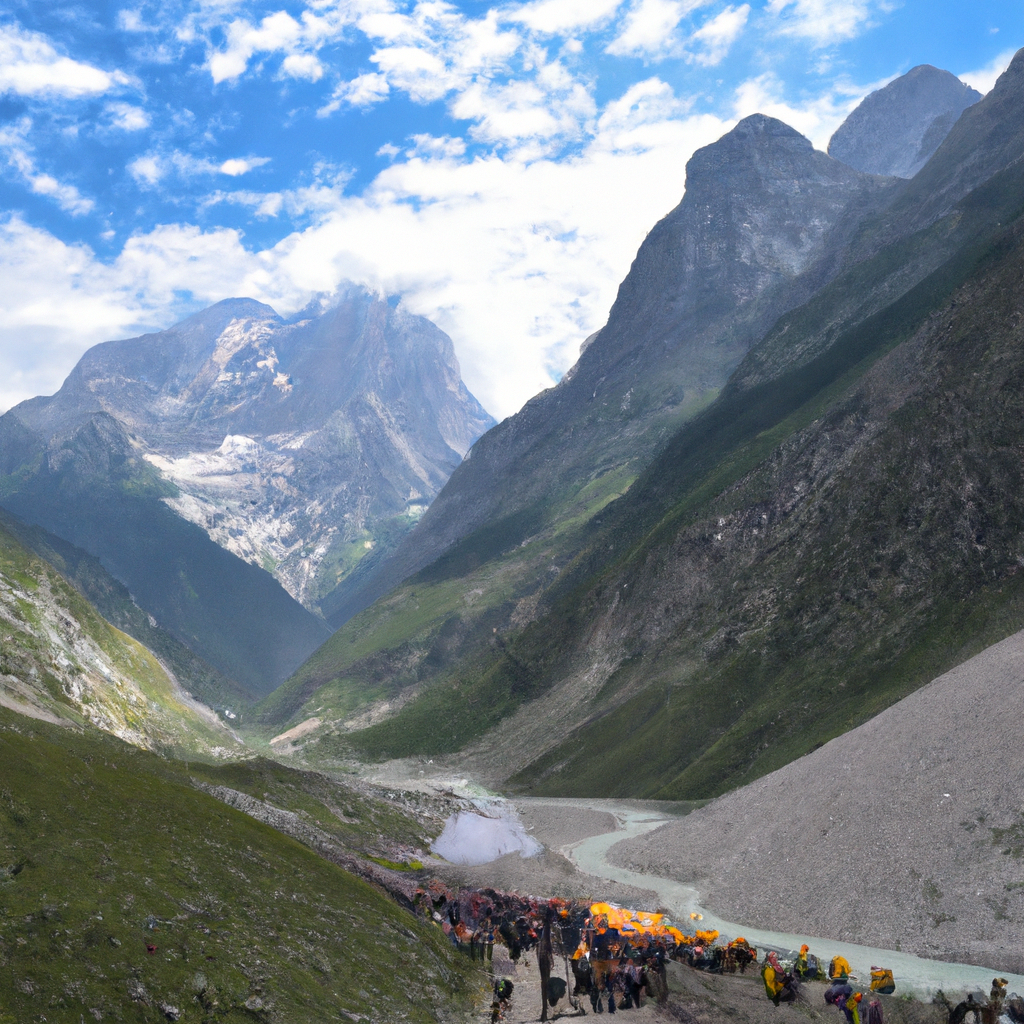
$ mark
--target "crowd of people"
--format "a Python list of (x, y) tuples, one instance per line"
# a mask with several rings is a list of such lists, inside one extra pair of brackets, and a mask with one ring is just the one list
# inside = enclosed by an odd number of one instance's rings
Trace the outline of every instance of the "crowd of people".
[[(805, 944), (792, 959), (782, 959), (776, 950), (769, 949), (759, 961), (758, 950), (742, 936), (721, 944), (719, 932), (695, 927), (692, 933), (676, 926), (663, 915), (582, 900), (542, 899), (489, 889), (454, 891), (436, 880), (413, 894), (414, 907), (434, 921), (456, 947), (492, 966), (494, 943), (504, 944), (513, 963), (535, 949), (541, 977), (542, 1021), (548, 1020), (548, 1009), (567, 996), (576, 1008), (587, 998), (593, 1013), (611, 1013), (638, 1008), (648, 999), (663, 1005), (669, 999), (665, 965), (674, 960), (698, 970), (724, 974), (744, 973), (758, 965), (767, 998), (777, 1006), (801, 999), (801, 986), (812, 981), (827, 982), (823, 1001), (843, 1013), (845, 1024), (884, 1024), (882, 1003), (878, 996), (894, 993), (896, 984), (892, 970), (872, 966), (867, 991), (856, 990), (849, 961), (838, 955), (825, 967)], [(1004, 1011), (1006, 980), (995, 977), (987, 1003), (970, 997), (949, 1009), (949, 1024), (964, 1024), (967, 1016), (973, 1014), (973, 1024), (995, 1024)], [(510, 979), (495, 976), (491, 1016), (495, 1023), (503, 1018), (515, 987)], [(565, 981), (554, 970), (558, 958), (564, 961)], [(1010, 1003), (1005, 1011), (1017, 1022), (1017, 1007)], [(1024, 1024), (1024, 1003), (1019, 1021)], [(702, 917), (693, 913), (693, 923)]]

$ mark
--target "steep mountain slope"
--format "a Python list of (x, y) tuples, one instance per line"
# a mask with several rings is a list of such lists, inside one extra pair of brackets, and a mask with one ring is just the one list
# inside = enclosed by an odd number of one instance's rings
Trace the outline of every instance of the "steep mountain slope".
[(160, 625), (206, 661), (259, 696), (269, 692), (328, 636), (325, 625), (290, 597), (270, 575), (218, 546), (197, 526), (181, 518), (162, 500), (178, 493), (144, 458), (146, 447), (107, 412), (94, 412), (81, 424), (44, 442), (10, 412), (0, 419), (0, 436), (25, 433), (31, 441), (27, 455), (0, 440), (7, 475), (0, 479), (0, 504), (28, 522), (32, 522), (97, 557), (105, 569), (128, 588), (134, 600)]
[[(0, 505), (96, 557), (154, 621), (225, 676), (219, 700), (238, 683), (261, 696), (274, 688), (330, 634), (295, 598), (315, 609), (362, 559), (388, 552), (411, 526), (490, 419), (463, 386), (449, 338), (428, 322), (353, 287), (336, 307), (285, 323), (268, 307), (250, 300), (226, 300), (162, 333), (96, 346), (85, 355), (56, 395), (23, 403), (0, 419)], [(271, 572), (291, 590), (291, 597), (266, 572)]]
[(942, 142), (964, 110), (982, 98), (980, 94), (948, 72), (926, 65), (920, 65), (865, 98), (831, 137), (828, 148), (829, 155), (862, 172), (911, 178), (920, 170)]
[[(863, 207), (850, 207), (822, 239), (817, 260), (785, 286), (790, 297), (806, 293), (811, 299), (767, 325), (715, 404), (667, 445), (678, 457), (659, 460), (631, 496), (601, 510), (627, 488), (637, 467), (607, 473), (573, 492), (569, 473), (553, 478), (548, 467), (559, 464), (542, 439), (547, 435), (528, 430), (531, 407), (481, 439), (407, 543), (426, 537), (427, 548), (452, 523), (459, 527), (459, 501), (486, 515), (491, 497), (487, 459), (476, 460), (503, 437), (527, 450), (536, 435), (537, 448), (508, 470), (508, 484), (494, 473), (494, 489), (500, 493), (523, 479), (521, 493), (533, 486), (572, 492), (546, 521), (542, 503), (496, 518), (457, 543), (373, 608), (350, 621), (257, 714), (276, 732), (279, 726), (316, 716), (326, 731), (359, 728), (388, 717), (434, 680), (444, 684), (359, 741), (374, 753), (456, 749), (568, 671), (552, 654), (569, 650), (568, 634), (546, 635), (552, 650), (537, 664), (537, 654), (508, 650), (508, 640), (631, 546), (716, 464), (762, 429), (777, 423), (872, 351), (877, 318), (903, 295), (914, 318), (953, 287), (939, 270), (959, 253), (991, 236), (1008, 205), (1015, 209), (1012, 188), (1008, 198), (992, 203), (983, 198), (948, 217), (908, 226), (906, 235), (891, 239), (880, 204), (900, 204), (903, 193), (917, 183), (876, 183)], [(642, 249), (615, 309), (622, 311), (618, 329), (627, 340), (629, 324), (637, 335), (657, 336), (651, 311), (672, 267), (671, 231), (659, 226)], [(741, 164), (732, 149), (755, 137), (750, 160), (767, 167), (777, 135), (787, 142), (785, 152), (811, 152), (765, 118), (719, 143), (730, 161)], [(745, 393), (809, 364), (851, 331), (862, 333), (840, 350), (856, 357), (822, 379), (784, 380), (781, 390), (760, 393), (755, 401)], [(558, 729), (570, 730), (584, 713), (571, 701), (564, 716), (546, 709), (539, 720), (553, 724), (547, 739), (517, 724), (515, 735), (535, 737), (527, 745), (535, 757)], [(758, 233), (731, 252), (737, 269), (710, 269), (708, 277), (752, 274), (749, 248), (771, 249)], [(681, 216), (690, 199), (698, 238), (702, 207), (697, 202), (713, 186), (693, 179), (676, 217)], [(558, 400), (559, 392), (572, 388), (602, 336), (587, 349), (572, 380), (534, 402), (538, 410)], [(941, 173), (953, 194), (958, 173), (965, 173), (957, 142)], [(726, 177), (716, 170), (715, 146), (694, 163), (718, 181)], [(495, 661), (520, 659), (510, 678), (493, 683)], [(719, 322), (720, 338), (734, 337), (738, 327), (725, 313)], [(782, 252), (793, 228), (774, 224)], [(771, 187), (780, 194), (796, 186), (782, 176)], [(604, 678), (618, 659), (594, 670), (593, 679)], [(751, 220), (745, 216), (724, 243), (742, 233)], [(732, 198), (736, 204), (752, 201), (743, 187)], [(608, 448), (629, 443), (639, 435), (609, 440)], [(994, 124), (998, 118), (982, 113), (978, 125)], [(465, 690), (472, 707), (456, 710)], [(433, 719), (447, 722), (441, 730), (427, 725)], [(985, 102), (1001, 104), (999, 89)], [(779, 161), (781, 175), (794, 165)]]
[[(578, 363), (558, 386), (534, 398), (521, 412), (484, 436), (446, 486), (414, 533), (371, 582), (341, 607), (352, 614), (460, 542), (484, 551), (534, 534), (538, 525), (558, 520), (581, 487), (615, 469), (631, 478), (670, 435), (714, 397), (749, 350), (765, 351), (762, 339), (785, 311), (799, 308), (839, 275), (948, 216), (957, 202), (1022, 153), (1019, 69), (1016, 61), (981, 105), (968, 106), (979, 97), (947, 72), (919, 67), (862, 102), (836, 134), (848, 138), (850, 155), (880, 146), (878, 120), (886, 117), (885, 144), (925, 159), (915, 117), (928, 109), (951, 114), (930, 122), (929, 155), (942, 143), (943, 154), (909, 183), (851, 174), (843, 164), (826, 160), (792, 129), (760, 114), (747, 119), (716, 143), (696, 153), (687, 168), (686, 192), (680, 205), (651, 231), (622, 286), (605, 327), (586, 343)], [(870, 316), (940, 266), (964, 240), (935, 231), (910, 249), (890, 254), (891, 272), (851, 287), (844, 307), (831, 310), (835, 321)], [(967, 115), (953, 125), (952, 113), (960, 103)]]
[[(605, 536), (639, 540), (623, 561), (606, 567), (560, 604), (515, 653), (535, 687), (543, 677), (558, 683), (543, 706), (529, 708), (505, 728), (515, 741), (503, 743), (501, 772), (534, 760), (539, 743), (529, 721), (561, 722), (571, 735), (516, 776), (517, 784), (551, 791), (642, 792), (664, 796), (710, 796), (771, 770), (875, 713), (965, 656), (1014, 629), (1022, 612), (1019, 571), (1021, 484), (1013, 452), (1024, 442), (1020, 429), (1022, 227), (1019, 216), (1010, 228), (867, 325), (846, 335), (819, 361), (722, 409), (717, 431), (678, 438), (608, 523)], [(621, 759), (639, 742), (649, 751), (642, 763), (629, 762), (614, 778), (595, 778), (589, 767), (599, 758)], [(1024, 176), (1014, 167), (1009, 190), (1020, 211)], [(897, 347), (854, 384), (869, 364), (893, 344)]]
[(359, 1020), (389, 1024), (402, 1020), (425, 1022), (463, 1019), (480, 987), (468, 958), (459, 955), (438, 928), (402, 908), (375, 886), (199, 788), (207, 787), (283, 819), (320, 820), (349, 854), (375, 848), (378, 830), (415, 837), (419, 825), (391, 806), (269, 763), (251, 762), (220, 769), (157, 757), (93, 732), (80, 734), (26, 719), (0, 707), (0, 875), (4, 913), (0, 918), (0, 1019), (5, 1024), (45, 1018), (51, 1021), (111, 1020), (205, 1022)]
[[(885, 246), (876, 236), (857, 240), (875, 253), (844, 271), (802, 308), (784, 316), (708, 410), (680, 430), (628, 492), (590, 520), (586, 547), (540, 598), (533, 625), (501, 629), (467, 658), (450, 662), (437, 683), (375, 725), (323, 739), (320, 751), (353, 747), (375, 756), (463, 751), (459, 761), (494, 782), (541, 793), (710, 797), (772, 770), (870, 717), (971, 653), (1017, 629), (1024, 606), (1019, 574), (1022, 423), (1021, 281), (1024, 277), (1024, 163), (1006, 151), (1005, 139), (1020, 134), (1024, 55), (1018, 57), (992, 94), (968, 112), (921, 174), (951, 195), (997, 159), (984, 146), (965, 161), (966, 139), (990, 139), (1009, 164), (910, 236)], [(380, 608), (428, 596), (426, 572)], [(320, 655), (344, 639), (356, 650), (361, 634), (346, 627)]]
[[(866, 723), (775, 772), (725, 796), (680, 821), (614, 848), (613, 861), (699, 885), (705, 904), (728, 918), (759, 926), (893, 948), (933, 958), (966, 961), (1016, 973), (1024, 971), (1024, 959), (1016, 938), (1024, 911), (1024, 888), (1021, 884), (1024, 829), (1020, 800), (1024, 774), (1019, 753), (1024, 733), (1018, 711), (1024, 689), (1024, 634), (1017, 633), (915, 692)], [(780, 901), (765, 877), (799, 879)]]
[(149, 651), (105, 621), (50, 565), (33, 556), (0, 522), (0, 703), (36, 718), (73, 725), (89, 724), (142, 747), (191, 753), (237, 753), (243, 749), (241, 741), (206, 708), (190, 698)]
[(235, 718), (256, 699), (252, 693), (205, 662), (171, 634), (162, 628), (134, 602), (129, 591), (109, 574), (95, 557), (37, 526), (30, 526), (0, 508), (0, 525), (24, 546), (50, 564), (110, 623), (149, 649), (174, 676), (181, 687), (210, 707)]
[(268, 306), (246, 299), (226, 300), (161, 333), (96, 346), (84, 355), (56, 396), (25, 402), (8, 414), (46, 441), (69, 434), (97, 412), (107, 413), (147, 445), (143, 455), (179, 490), (167, 503), (229, 551), (272, 572), (294, 597), (313, 609), (373, 547), (390, 548), (432, 499), (475, 440), (493, 422), (462, 384), (450, 339), (429, 322), (353, 286), (331, 310), (307, 312), (286, 323)]
[(860, 174), (814, 150), (809, 141), (776, 119), (754, 114), (717, 142), (695, 153), (687, 166), (685, 197), (648, 235), (619, 291), (605, 327), (586, 342), (579, 361), (557, 386), (533, 398), (521, 411), (484, 435), (453, 475), (416, 530), (361, 589), (350, 588), (331, 621), (339, 623), (479, 529), (501, 539), (480, 538), (483, 547), (501, 545), (494, 555), (567, 516), (580, 490), (610, 473), (631, 478), (673, 430), (712, 400), (746, 352), (783, 310), (798, 305), (834, 271), (826, 257), (854, 211), (858, 220), (895, 186), (893, 182)]

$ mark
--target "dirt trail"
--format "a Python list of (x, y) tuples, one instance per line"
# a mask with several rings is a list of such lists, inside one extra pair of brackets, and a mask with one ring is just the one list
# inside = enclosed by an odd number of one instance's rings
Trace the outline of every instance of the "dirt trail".
[[(503, 1024), (531, 1024), (540, 1020), (542, 1003), (539, 971), (537, 966), (536, 951), (523, 955), (517, 965), (510, 960), (504, 947), (495, 946), (493, 967), (495, 977), (508, 977), (515, 987), (511, 1004), (502, 1019)], [(642, 1007), (618, 1011), (623, 1017), (611, 1017), (630, 1024), (666, 1019), (666, 1011), (659, 1010), (656, 1004), (645, 995)], [(572, 990), (570, 969), (567, 997), (561, 999), (549, 1013), (550, 1020), (575, 1018), (583, 1016), (570, 1003), (568, 995)], [(561, 957), (557, 957), (551, 974), (566, 978), (565, 965)], [(593, 1017), (589, 996), (580, 997), (585, 1015)]]

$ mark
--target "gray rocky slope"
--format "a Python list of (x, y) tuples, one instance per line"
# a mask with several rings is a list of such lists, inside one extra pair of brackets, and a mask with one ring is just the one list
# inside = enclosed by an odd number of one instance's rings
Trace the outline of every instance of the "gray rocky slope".
[(897, 182), (859, 172), (815, 150), (806, 138), (776, 119), (758, 114), (746, 118), (717, 142), (696, 152), (687, 164), (684, 199), (654, 227), (641, 246), (603, 328), (584, 343), (579, 360), (557, 386), (534, 397), (520, 411), (484, 435), (446, 485), (415, 532), (362, 588), (351, 592), (335, 611), (336, 625), (479, 528), (515, 515), (531, 525), (559, 516), (561, 505), (590, 481), (626, 465), (635, 473), (674, 429), (711, 400), (752, 345), (782, 312), (801, 303), (836, 272), (834, 254), (851, 226), (882, 204)]
[(929, 65), (920, 65), (865, 98), (832, 136), (828, 148), (829, 155), (863, 172), (911, 179), (924, 165), (938, 147), (965, 109), (981, 99), (981, 94), (948, 72)]
[[(556, 387), (540, 394), (483, 438), (447, 484), (412, 536), (367, 579), (340, 590), (331, 621), (336, 625), (478, 530), (500, 531), (516, 543), (559, 514), (561, 489), (570, 493), (622, 465), (638, 471), (680, 425), (702, 409), (742, 364), (749, 383), (764, 377), (765, 363), (748, 360), (780, 317), (799, 307), (851, 266), (945, 215), (955, 202), (1006, 162), (986, 131), (998, 118), (981, 116), (959, 134), (975, 149), (942, 164), (944, 178), (919, 188), (890, 175), (909, 174), (924, 164), (953, 128), (959, 113), (980, 97), (947, 72), (921, 66), (864, 100), (838, 131), (831, 159), (782, 122), (759, 114), (745, 119), (717, 142), (696, 152), (687, 166), (684, 199), (649, 233), (620, 289), (605, 326), (585, 342), (578, 362)], [(866, 316), (933, 271), (950, 254), (938, 243), (915, 255), (877, 294), (854, 292), (840, 316)]]
[(381, 544), (388, 546), (418, 518), (479, 435), (494, 422), (464, 387), (450, 339), (426, 319), (412, 315), (352, 286), (336, 307), (284, 321), (270, 307), (248, 299), (225, 300), (163, 332), (95, 346), (86, 353), (56, 395), (23, 403), (8, 413), (48, 444), (75, 429), (96, 412), (108, 413), (145, 445), (145, 457), (179, 492), (166, 500), (178, 514), (202, 527), (215, 542), (243, 559), (270, 570), (292, 596), (312, 609), (363, 556)]
[(716, 800), (682, 820), (614, 847), (610, 858), (618, 864), (696, 884), (706, 905), (731, 922), (897, 949), (934, 958), (982, 964), (1019, 974), (1024, 968), (1019, 938), (1024, 912), (1024, 637), (1022, 631), (991, 647), (855, 729), (781, 769)]

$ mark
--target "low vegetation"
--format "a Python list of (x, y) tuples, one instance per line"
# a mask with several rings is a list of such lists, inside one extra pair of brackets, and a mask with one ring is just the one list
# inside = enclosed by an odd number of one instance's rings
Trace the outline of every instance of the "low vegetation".
[(96, 733), (83, 734), (28, 720), (0, 708), (0, 1022), (17, 1024), (27, 1021), (311, 1021), (316, 1020), (437, 1021), (466, 1007), (478, 984), (441, 932), (404, 910), (376, 888), (319, 857), (305, 847), (196, 789), (195, 781), (237, 787), (293, 805), (349, 841), (374, 844), (379, 831), (415, 836), (416, 821), (329, 783), (264, 761), (220, 767), (170, 761)]

